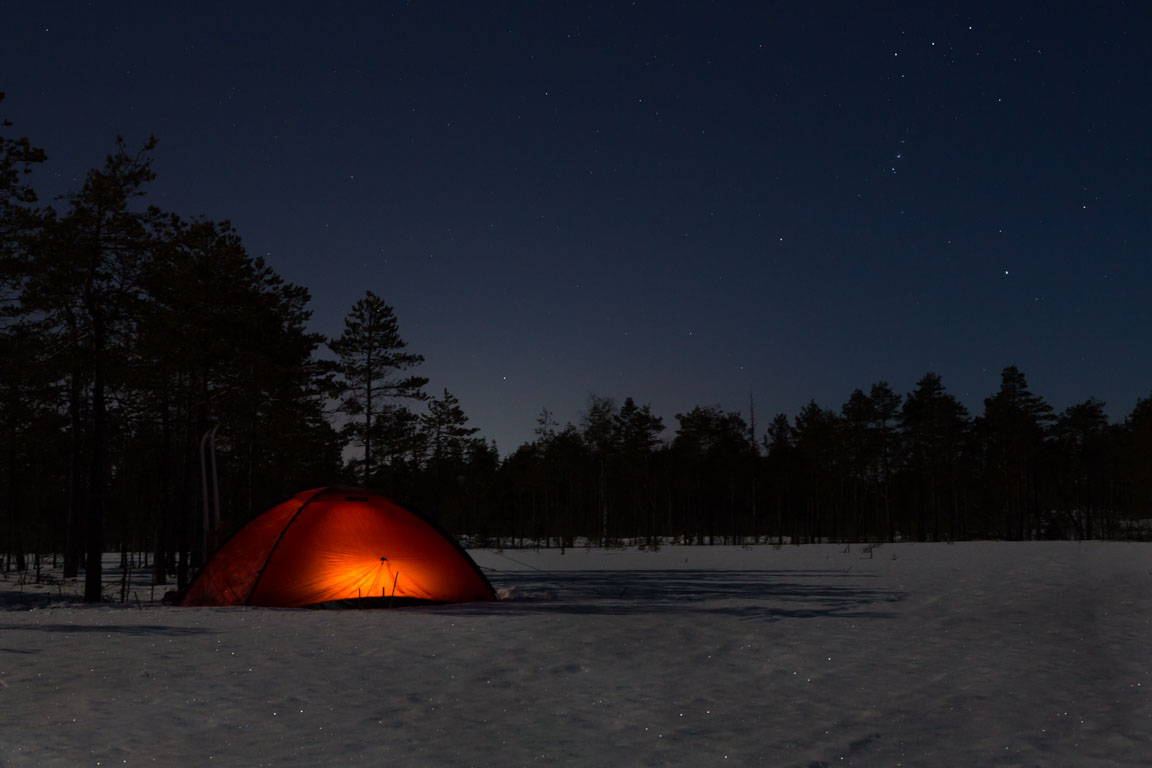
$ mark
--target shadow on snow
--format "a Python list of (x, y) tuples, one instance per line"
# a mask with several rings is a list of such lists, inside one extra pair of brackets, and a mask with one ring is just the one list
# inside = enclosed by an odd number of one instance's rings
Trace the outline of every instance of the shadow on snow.
[(674, 570), (545, 572), (488, 572), (494, 587), (510, 595), (496, 604), (460, 605), (437, 609), (494, 614), (542, 612), (589, 614), (638, 614), (694, 612), (758, 619), (810, 618), (814, 617), (891, 618), (897, 614), (883, 607), (903, 600), (904, 593), (843, 581), (831, 584), (824, 579), (867, 579), (872, 574), (853, 574), (840, 571), (731, 571)]
[(86, 625), (64, 624), (21, 624), (17, 625), (4, 625), (3, 630), (16, 630), (54, 632), (73, 634), (84, 633), (100, 633), (115, 634), (184, 636), (211, 633), (210, 629), (195, 627), (170, 626), (153, 624), (141, 625)]

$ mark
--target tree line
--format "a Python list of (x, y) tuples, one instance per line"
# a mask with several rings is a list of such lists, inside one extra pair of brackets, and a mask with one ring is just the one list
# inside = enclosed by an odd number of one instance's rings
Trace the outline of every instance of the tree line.
[(306, 488), (342, 482), (371, 486), (419, 506), (449, 529), (495, 544), (645, 541), (723, 542), (1068, 537), (1133, 536), (1152, 499), (1152, 401), (1143, 399), (1121, 424), (1109, 424), (1101, 402), (1091, 399), (1056, 413), (1011, 366), (977, 418), (947, 392), (939, 376), (928, 373), (903, 397), (883, 382), (853, 392), (837, 412), (810, 402), (793, 419), (778, 413), (761, 434), (753, 417), (704, 405), (676, 415), (674, 428), (638, 401), (591, 396), (577, 424), (558, 425), (548, 409), (540, 411), (535, 438), (504, 457), (471, 426), (459, 400), (443, 386), (434, 395), (418, 369), (424, 358), (406, 349), (393, 308), (370, 290), (352, 306), (339, 337), (328, 339), (311, 331), (308, 289), (285, 282), (265, 260), (251, 257), (229, 222), (184, 217), (146, 203), (155, 139), (135, 149), (118, 137), (103, 165), (88, 172), (80, 188), (48, 205), (38, 200), (30, 180), (46, 154), (27, 139), (0, 135), (0, 499), (4, 568), (23, 570), (43, 555), (61, 559), (65, 575), (85, 574), (85, 598), (101, 600), (101, 556), (113, 546), (126, 558), (147, 551), (155, 583), (183, 586), (221, 538), (273, 503)]

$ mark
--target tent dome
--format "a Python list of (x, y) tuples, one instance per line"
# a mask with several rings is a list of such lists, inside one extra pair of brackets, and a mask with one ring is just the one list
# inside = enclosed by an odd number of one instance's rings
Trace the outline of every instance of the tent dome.
[(239, 605), (299, 607), (359, 599), (386, 600), (389, 605), (416, 602), (446, 603), (496, 600), (493, 588), (466, 552), (446, 533), (425, 517), (380, 494), (360, 488), (327, 487), (299, 493), (253, 519), (229, 539), (206, 564), (179, 602), (185, 606), (216, 606)]

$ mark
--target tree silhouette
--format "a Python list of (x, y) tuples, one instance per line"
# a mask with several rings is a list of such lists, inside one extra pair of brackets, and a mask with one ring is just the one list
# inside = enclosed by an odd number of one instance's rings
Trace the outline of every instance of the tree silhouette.
[(765, 437), (767, 474), (773, 502), (777, 543), (782, 545), (787, 520), (793, 519), (793, 481), (795, 477), (795, 450), (794, 431), (786, 414), (777, 412), (768, 426)]
[(652, 453), (664, 428), (663, 420), (651, 412), (650, 405), (637, 406), (633, 398), (627, 397), (613, 418), (615, 436), (614, 443), (618, 450), (619, 478), (622, 498), (621, 505), (627, 512), (627, 520), (632, 530), (645, 530), (649, 545), (656, 545), (656, 525), (652, 483)]
[(1063, 520), (1052, 520), (1052, 535), (1060, 535), (1064, 526), (1070, 527), (1079, 539), (1092, 538), (1109, 520), (1108, 509), (1114, 505), (1110, 489), (1115, 486), (1116, 474), (1112, 469), (1118, 462), (1110, 447), (1115, 441), (1104, 410), (1104, 403), (1090, 397), (1087, 401), (1067, 407), (1057, 418), (1051, 429), (1054, 454), (1051, 458), (1052, 468), (1048, 481), (1052, 491), (1053, 505), (1063, 516)]
[(606, 544), (609, 537), (610, 494), (608, 486), (609, 462), (617, 446), (614, 424), (617, 408), (613, 399), (593, 394), (589, 395), (587, 408), (581, 419), (582, 437), (591, 450), (597, 466), (597, 507), (600, 513), (601, 528), (600, 537), (602, 544)]
[[(685, 516), (688, 527), (695, 533), (697, 543), (702, 543), (705, 535), (712, 544), (717, 535), (730, 534), (734, 540), (744, 533), (737, 510), (742, 508), (749, 489), (744, 480), (750, 477), (755, 456), (749, 438), (748, 426), (738, 412), (725, 412), (717, 406), (703, 407), (698, 406), (684, 414), (676, 414), (679, 425), (671, 445), (672, 458), (683, 498), (681, 503), (687, 505)], [(719, 528), (722, 512), (727, 530)]]
[(840, 481), (843, 463), (842, 446), (839, 440), (840, 424), (836, 413), (819, 405), (811, 400), (796, 416), (794, 425), (796, 468), (800, 485), (800, 506), (794, 519), (793, 541), (814, 541), (826, 536), (835, 536), (840, 527), (838, 500)]
[(1152, 505), (1152, 440), (1152, 395), (1146, 398), (1140, 398), (1124, 423), (1117, 440), (1120, 449), (1115, 457), (1116, 465), (1122, 468), (1123, 474), (1122, 493), (1123, 497), (1121, 501), (1126, 517), (1131, 521), (1148, 518)]
[[(64, 553), (64, 575), (78, 574), (83, 544), (86, 600), (99, 600), (103, 541), (119, 541), (126, 569), (133, 549), (152, 548), (154, 584), (164, 584), (175, 568), (178, 588), (210, 553), (214, 523), (204, 522), (199, 443), (209, 425), (218, 424), (222, 527), (238, 527), (273, 501), (302, 488), (350, 478), (417, 502), (459, 531), (504, 543), (641, 542), (655, 546), (668, 535), (686, 542), (856, 540), (1140, 536), (1152, 502), (1152, 398), (1140, 400), (1122, 424), (1109, 424), (1103, 403), (1090, 398), (1055, 415), (1015, 366), (1008, 366), (977, 420), (928, 372), (903, 399), (883, 380), (853, 391), (837, 413), (810, 400), (791, 420), (781, 412), (770, 422), (761, 446), (739, 412), (688, 404), (669, 443), (660, 443), (665, 421), (637, 399), (590, 395), (578, 424), (561, 427), (550, 410), (541, 411), (534, 439), (502, 458), (472, 425), (448, 387), (429, 401), (424, 377), (411, 373), (424, 359), (407, 351), (393, 309), (371, 291), (353, 305), (341, 336), (327, 342), (335, 360), (318, 359), (322, 337), (309, 331), (309, 291), (283, 281), (267, 263), (248, 256), (238, 233), (227, 223), (185, 218), (146, 207), (141, 197), (152, 179), (151, 141), (134, 153), (119, 138), (111, 154), (59, 208), (38, 207), (30, 178), (45, 156), (26, 139), (8, 137), (6, 120), (0, 128), (0, 532), (4, 568), (26, 569), (45, 550)], [(336, 400), (343, 422), (338, 433), (326, 408)], [(361, 447), (361, 455), (341, 466), (341, 451)]]
[(985, 400), (985, 413), (977, 422), (983, 442), (986, 501), (990, 510), (995, 509), (1000, 514), (989, 520), (994, 530), (1013, 540), (1033, 538), (1041, 512), (1037, 476), (1044, 445), (1045, 428), (1051, 420), (1051, 407), (1039, 396), (1029, 390), (1025, 375), (1014, 366), (1008, 366), (1001, 372), (1001, 386), (998, 392)]
[(878, 419), (876, 405), (872, 398), (857, 387), (842, 407), (840, 427), (843, 436), (842, 443), (845, 464), (844, 468), (849, 484), (850, 513), (852, 521), (852, 529), (858, 538), (862, 538), (862, 531), (875, 529), (875, 515), (868, 514), (873, 507), (873, 499), (881, 497), (880, 484), (882, 454), (880, 444), (880, 436), (874, 424)]
[(909, 523), (914, 525), (919, 540), (946, 538), (951, 541), (962, 535), (961, 524), (962, 464), (971, 426), (967, 409), (945, 390), (940, 376), (931, 372), (924, 375), (917, 383), (916, 389), (906, 397), (899, 418), (904, 441), (904, 468), (907, 493), (906, 499), (913, 516)]
[(85, 600), (91, 602), (102, 600), (103, 525), (108, 463), (107, 387), (121, 357), (133, 346), (134, 319), (142, 296), (141, 276), (151, 252), (151, 226), (157, 212), (134, 210), (129, 203), (143, 194), (143, 187), (155, 177), (148, 153), (156, 146), (153, 138), (138, 152), (130, 152), (122, 138), (117, 137), (116, 147), (101, 169), (89, 171), (81, 190), (68, 198), (67, 214), (59, 218), (48, 211), (42, 223), (42, 234), (30, 248), (32, 270), (21, 295), (24, 310), (44, 317), (48, 327), (58, 330), (75, 352), (77, 363), (87, 375), (90, 385), (84, 390), (72, 389), (73, 397), (83, 395), (89, 415), (86, 531)]
[(435, 463), (460, 462), (465, 455), (471, 439), (479, 430), (475, 427), (467, 427), (468, 418), (461, 407), (457, 398), (444, 387), (442, 397), (429, 399), (426, 413), (421, 416), (421, 423), (428, 437), (431, 453), (431, 460)]
[(341, 337), (328, 341), (328, 346), (337, 357), (336, 369), (339, 379), (340, 411), (350, 417), (343, 430), (346, 440), (362, 446), (361, 479), (368, 485), (378, 469), (378, 460), (373, 451), (374, 419), (388, 400), (400, 399), (417, 400), (427, 399), (423, 389), (429, 381), (426, 377), (399, 374), (423, 363), (422, 356), (403, 351), (407, 346), (400, 336), (397, 319), (392, 308), (370, 290), (356, 302), (345, 319), (345, 327)]
[[(26, 178), (47, 157), (42, 149), (33, 146), (27, 137), (13, 138), (0, 134), (0, 292), (0, 307), (5, 307), (12, 298), (6, 291), (16, 289), (14, 284), (5, 284), (18, 278), (23, 272), (17, 260), (16, 249), (25, 241), (29, 229), (35, 227), (30, 215), (29, 206), (37, 201), (36, 193)], [(0, 128), (10, 128), (13, 122), (0, 117)], [(6, 96), (0, 91), (0, 105)]]

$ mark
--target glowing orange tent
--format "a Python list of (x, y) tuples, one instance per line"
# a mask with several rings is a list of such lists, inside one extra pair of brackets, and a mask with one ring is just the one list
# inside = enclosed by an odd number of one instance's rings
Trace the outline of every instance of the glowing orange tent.
[(448, 535), (423, 516), (379, 494), (359, 488), (329, 487), (303, 492), (259, 515), (236, 533), (210, 559), (179, 602), (185, 606), (247, 605), (293, 607), (367, 600), (388, 605), (422, 602), (446, 603), (496, 600), (495, 591), (465, 551)]

